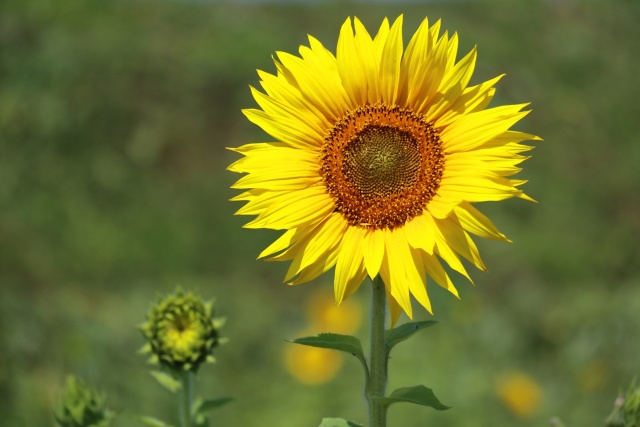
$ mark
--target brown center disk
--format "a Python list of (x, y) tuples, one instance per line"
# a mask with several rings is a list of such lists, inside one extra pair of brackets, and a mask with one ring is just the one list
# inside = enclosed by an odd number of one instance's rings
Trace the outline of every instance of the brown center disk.
[(321, 172), (325, 185), (335, 202), (335, 210), (344, 215), (350, 225), (374, 229), (394, 229), (421, 214), (440, 186), (444, 165), (444, 157), (441, 140), (433, 125), (410, 111), (399, 107), (377, 104), (362, 107), (350, 112), (337, 123), (326, 138), (321, 161)]

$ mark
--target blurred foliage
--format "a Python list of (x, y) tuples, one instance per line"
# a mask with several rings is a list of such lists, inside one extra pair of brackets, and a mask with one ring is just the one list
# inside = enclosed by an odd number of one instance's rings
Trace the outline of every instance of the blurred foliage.
[[(601, 425), (617, 389), (637, 373), (640, 350), (640, 192), (639, 57), (640, 3), (634, 0), (456, 1), (397, 4), (333, 2), (249, 4), (182, 1), (3, 0), (0, 4), (0, 411), (3, 426), (50, 425), (56, 392), (67, 373), (77, 373), (109, 393), (110, 404), (119, 414), (113, 425), (135, 425), (134, 414), (153, 413), (170, 420), (173, 415), (171, 396), (158, 388), (135, 352), (143, 343), (137, 329), (151, 300), (179, 285), (217, 299), (218, 313), (231, 319), (224, 331), (231, 341), (217, 353), (218, 365), (201, 369), (202, 392), (237, 396), (235, 403), (215, 413), (216, 426), (272, 425), (286, 413), (291, 426), (312, 426), (328, 415), (364, 422), (365, 412), (358, 361), (346, 359), (340, 375), (329, 383), (313, 387), (299, 383), (285, 372), (284, 349), (306, 322), (305, 302), (318, 286), (331, 293), (330, 277), (294, 289), (281, 284), (286, 266), (255, 261), (255, 257), (278, 233), (241, 229), (244, 218), (233, 217), (231, 175), (224, 168), (237, 157), (223, 148), (269, 138), (243, 118), (240, 109), (254, 106), (247, 85), (258, 85), (255, 68), (275, 72), (270, 57), (275, 50), (296, 51), (311, 33), (333, 51), (340, 26), (347, 16), (357, 14), (373, 33), (383, 17), (405, 13), (405, 35), (412, 33), (424, 17), (443, 18), (445, 28), (459, 32), (464, 53), (477, 43), (480, 52), (473, 83), (507, 72), (498, 88), (496, 104), (532, 101), (534, 112), (518, 128), (544, 137), (525, 166), (526, 190), (539, 204), (516, 201), (481, 207), (515, 243), (478, 242), (490, 272), (473, 274), (477, 286), (461, 285), (461, 302), (437, 288), (432, 292), (438, 325), (396, 351), (391, 362), (391, 389), (424, 382), (454, 409), (441, 413), (407, 405), (390, 410), (394, 426), (447, 425), (451, 426), (544, 425), (552, 415), (560, 415), (568, 425)], [(524, 421), (501, 400), (498, 380), (511, 372), (523, 372), (540, 391), (540, 399)], [(353, 297), (366, 307), (367, 285)]]
[(56, 427), (108, 427), (114, 414), (106, 408), (105, 403), (106, 397), (98, 391), (78, 379), (74, 376), (68, 376), (66, 383), (66, 387), (63, 395), (56, 409), (55, 413)]

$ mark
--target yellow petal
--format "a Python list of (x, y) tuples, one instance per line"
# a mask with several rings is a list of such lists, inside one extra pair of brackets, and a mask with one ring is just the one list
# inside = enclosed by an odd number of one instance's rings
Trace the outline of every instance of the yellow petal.
[[(322, 113), (312, 105), (306, 101), (297, 84), (292, 85), (283, 74), (274, 75), (258, 69), (258, 75), (261, 80), (260, 83), (266, 94), (270, 97), (278, 100), (289, 105), (293, 109), (306, 111), (310, 114), (315, 115), (318, 120), (323, 121), (325, 126), (330, 125)], [(278, 63), (279, 67), (285, 69), (282, 65)]]
[(453, 215), (444, 219), (434, 219), (447, 245), (458, 254), (462, 255), (462, 256), (481, 270), (486, 271), (486, 268), (481, 259), (475, 244), (464, 230), (463, 230), (457, 217)]
[(327, 195), (323, 186), (317, 186), (306, 189), (290, 192), (285, 192), (281, 195), (272, 199), (270, 204), (260, 213), (258, 217), (245, 225), (246, 228), (260, 228), (283, 229), (295, 228), (305, 223), (312, 223), (320, 221), (328, 215), (334, 208), (332, 199)]
[(330, 269), (337, 263), (338, 254), (339, 254), (338, 250), (329, 251), (325, 258), (321, 258), (315, 263), (301, 270), (296, 278), (287, 284), (291, 285), (296, 285), (307, 282), (316, 278)]
[(360, 50), (356, 44), (350, 17), (342, 25), (338, 40), (336, 56), (339, 74), (345, 89), (349, 97), (355, 105), (365, 105), (367, 101), (367, 86), (366, 69), (360, 54)]
[(313, 134), (306, 133), (300, 129), (299, 122), (297, 121), (273, 117), (261, 110), (253, 109), (246, 109), (242, 111), (249, 120), (260, 127), (266, 132), (283, 143), (293, 147), (306, 149), (321, 146), (323, 142), (323, 140), (313, 136)]
[(410, 281), (407, 276), (407, 257), (410, 257), (408, 246), (403, 234), (392, 231), (385, 232), (386, 256), (390, 278), (390, 290), (391, 294), (400, 305), (408, 316), (412, 319), (412, 310), (409, 287)]
[(372, 281), (378, 274), (384, 255), (385, 244), (383, 231), (379, 230), (370, 230), (365, 235), (363, 241), (362, 248), (365, 266), (368, 274)]
[(411, 293), (416, 299), (429, 313), (433, 314), (429, 297), (427, 291), (427, 285), (426, 272), (422, 256), (422, 250), (408, 247), (411, 256), (406, 260), (407, 272), (407, 276)]
[(347, 283), (347, 286), (344, 292), (344, 296), (343, 300), (348, 298), (357, 291), (367, 275), (366, 270), (363, 263), (361, 263), (358, 270), (355, 274), (354, 278)]
[[(504, 148), (510, 148), (517, 150), (512, 152), (520, 152), (529, 150), (534, 147), (521, 145), (517, 144), (518, 143), (526, 140), (539, 141), (543, 140), (538, 136), (526, 133), (515, 131), (507, 131), (493, 139), (490, 143), (491, 146), (499, 145), (500, 146), (504, 146)], [(489, 144), (484, 144), (482, 148), (489, 146)]]
[(429, 228), (429, 223), (426, 222), (424, 215), (431, 215), (427, 212), (424, 212), (422, 216), (418, 216), (406, 224), (404, 228), (407, 239), (412, 248), (421, 249), (432, 255), (435, 242), (435, 236), (434, 231)]
[[(379, 76), (380, 88), (382, 101), (390, 105), (396, 104), (400, 85), (401, 71), (401, 63), (403, 51), (402, 30), (402, 14), (394, 23), (389, 31), (382, 49), (380, 61)], [(382, 28), (375, 40), (378, 43), (378, 37), (382, 32)]]
[(501, 75), (490, 80), (478, 85), (466, 88), (461, 95), (449, 101), (449, 105), (446, 110), (436, 119), (434, 124), (436, 128), (441, 128), (451, 123), (460, 116), (484, 109), (489, 104), (495, 93), (494, 85), (505, 75)]
[[(278, 52), (278, 58), (286, 69), (294, 76), (302, 94), (307, 102), (313, 105), (315, 109), (328, 119), (329, 123), (333, 123), (345, 113), (345, 102), (348, 98), (338, 79), (337, 66), (324, 56), (319, 56), (316, 51), (320, 49), (317, 45), (315, 50), (307, 49), (302, 50), (307, 58), (313, 58), (313, 63), (284, 52)], [(323, 67), (318, 73), (318, 65)]]
[(306, 231), (305, 226), (300, 228), (287, 230), (284, 234), (277, 239), (270, 245), (262, 251), (258, 257), (258, 259), (280, 252), (286, 249), (292, 245), (298, 240), (305, 235), (299, 232), (301, 229)]
[(475, 46), (472, 51), (453, 67), (453, 69), (445, 75), (433, 103), (425, 115), (425, 120), (431, 122), (435, 121), (443, 114), (447, 111), (452, 109), (457, 100), (459, 100), (465, 89), (470, 79), (474, 69), (477, 54)]
[(401, 82), (402, 85), (399, 103), (408, 104), (407, 99), (419, 91), (420, 84), (421, 82), (419, 72), (426, 57), (431, 51), (433, 47), (433, 41), (430, 37), (428, 18), (425, 18), (410, 40), (402, 59), (401, 74), (402, 72)]
[(364, 277), (360, 275), (364, 269), (362, 250), (362, 243), (366, 230), (359, 227), (348, 227), (345, 233), (340, 246), (334, 279), (334, 288), (336, 301), (339, 303), (344, 299), (347, 288), (355, 286), (359, 286)]
[(451, 268), (464, 276), (473, 283), (471, 279), (456, 253), (449, 245), (437, 224), (437, 220), (428, 216), (424, 216), (433, 228), (436, 234), (436, 252)]
[(387, 301), (389, 305), (390, 319), (390, 327), (393, 328), (396, 324), (399, 318), (403, 311), (397, 301), (393, 298), (389, 292), (389, 291), (385, 286)]
[(447, 59), (445, 67), (445, 72), (443, 78), (446, 74), (450, 73), (454, 66), (457, 55), (458, 43), (459, 41), (457, 32), (456, 31), (448, 42), (447, 51)]
[[(285, 168), (290, 164), (295, 164), (299, 167), (305, 166), (309, 169), (314, 169), (317, 173), (318, 152), (314, 150), (302, 150), (289, 147), (275, 146), (271, 144), (263, 143), (261, 149), (247, 149), (241, 152), (244, 156), (231, 164), (227, 169), (234, 172), (243, 173), (248, 173), (276, 168)], [(278, 167), (273, 165), (278, 162)]]
[(519, 105), (508, 105), (471, 113), (461, 117), (441, 131), (440, 136), (446, 151), (450, 153), (452, 152), (470, 150), (500, 135), (506, 131), (514, 124), (527, 115), (529, 111), (520, 112), (527, 104)]
[[(432, 103), (442, 80), (445, 70), (447, 59), (449, 43), (447, 31), (443, 35), (434, 45), (433, 49), (426, 58), (422, 61), (417, 71), (418, 78), (408, 85), (409, 95), (407, 99), (408, 105), (418, 114), (424, 114)], [(435, 40), (438, 34), (433, 32), (437, 26), (435, 24), (430, 30), (430, 38)]]
[(403, 311), (402, 307), (398, 303), (395, 298), (391, 294), (391, 281), (390, 277), (389, 264), (387, 259), (386, 250), (385, 255), (382, 262), (380, 270), (380, 275), (383, 280), (385, 286), (385, 290), (390, 313), (391, 323), (391, 327), (395, 326), (399, 317)]
[(294, 108), (290, 104), (269, 96), (250, 86), (253, 97), (266, 114), (279, 120), (284, 120), (297, 126), (298, 129), (310, 135), (315, 139), (322, 140), (325, 134), (324, 120), (321, 119), (322, 116), (317, 115), (307, 109)]
[[(379, 58), (375, 50), (375, 46), (371, 37), (361, 21), (356, 17), (354, 17), (355, 41), (355, 46), (362, 61), (362, 67), (363, 73), (360, 78), (365, 83), (367, 90), (367, 101), (373, 104), (381, 101), (380, 92), (380, 87), (378, 78), (379, 74)], [(385, 26), (386, 17), (381, 28)], [(388, 21), (386, 25), (388, 26)]]
[(434, 279), (437, 284), (443, 288), (448, 290), (454, 295), (459, 298), (458, 292), (453, 283), (448, 276), (446, 272), (439, 261), (435, 255), (430, 255), (422, 252), (423, 259), (426, 270), (429, 276)]
[(469, 203), (464, 202), (454, 208), (455, 213), (459, 219), (462, 226), (465, 230), (481, 237), (496, 240), (511, 242), (505, 235), (498, 231), (495, 225), (484, 215)]
[(520, 196), (523, 192), (515, 187), (516, 182), (502, 177), (488, 178), (479, 178), (470, 176), (462, 177), (457, 177), (453, 176), (444, 178), (441, 183), (439, 191), (451, 198), (471, 202), (498, 201)]
[(441, 185), (437, 193), (428, 204), (427, 207), (428, 212), (435, 218), (445, 218), (451, 213), (455, 206), (459, 204), (462, 199), (460, 194), (450, 194), (443, 190)]
[(322, 178), (316, 171), (303, 164), (297, 164), (292, 161), (289, 165), (285, 162), (271, 163), (272, 168), (268, 170), (252, 173), (243, 177), (231, 186), (231, 188), (238, 189), (242, 189), (259, 188), (278, 191), (287, 190), (300, 190), (312, 186), (321, 182)]
[(295, 256), (291, 264), (285, 277), (285, 281), (289, 281), (304, 269), (322, 258), (326, 258), (330, 252), (334, 251), (341, 241), (342, 237), (348, 226), (347, 222), (337, 213), (329, 216), (326, 220), (311, 231), (307, 232), (307, 235), (292, 247), (291, 251), (295, 252)]

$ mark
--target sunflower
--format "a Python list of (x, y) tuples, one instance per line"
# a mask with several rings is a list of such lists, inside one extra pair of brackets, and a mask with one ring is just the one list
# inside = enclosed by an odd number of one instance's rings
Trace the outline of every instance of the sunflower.
[(427, 276), (458, 297), (456, 289), (440, 260), (471, 280), (462, 263), (461, 256), (481, 270), (486, 270), (470, 234), (496, 240), (509, 241), (472, 203), (520, 197), (531, 201), (518, 187), (526, 181), (508, 178), (521, 170), (517, 165), (529, 157), (520, 154), (532, 148), (520, 142), (540, 139), (529, 134), (508, 130), (528, 113), (524, 104), (487, 108), (502, 75), (477, 85), (469, 86), (476, 59), (476, 47), (457, 62), (458, 35), (440, 34), (440, 20), (430, 27), (426, 18), (403, 49), (402, 15), (391, 26), (386, 18), (373, 39), (358, 18), (347, 19), (341, 29), (335, 55), (309, 35), (309, 46), (299, 47), (300, 57), (278, 51), (275, 75), (258, 70), (263, 91), (250, 88), (260, 109), (244, 109), (243, 114), (277, 141), (254, 143), (231, 149), (244, 156), (229, 167), (232, 172), (245, 173), (231, 188), (246, 190), (231, 200), (247, 202), (236, 214), (257, 216), (244, 227), (287, 230), (258, 257), (291, 262), (284, 281), (294, 284), (310, 281), (335, 266), (334, 289), (337, 303), (354, 293), (367, 275), (372, 278), (382, 276), (394, 324), (402, 311), (412, 318), (411, 295), (432, 314), (427, 288)]

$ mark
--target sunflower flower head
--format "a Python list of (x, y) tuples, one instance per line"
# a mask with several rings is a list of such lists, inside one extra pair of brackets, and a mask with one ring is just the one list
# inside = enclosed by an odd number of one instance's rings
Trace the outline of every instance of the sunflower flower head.
[(179, 288), (175, 293), (164, 298), (159, 298), (157, 304), (152, 305), (147, 316), (147, 320), (140, 328), (147, 342), (140, 352), (150, 354), (149, 363), (159, 364), (172, 370), (183, 371), (196, 371), (202, 363), (207, 362), (214, 363), (213, 350), (223, 341), (219, 336), (219, 330), (223, 323), (222, 319), (213, 319), (213, 303), (204, 301), (190, 292), (186, 294)]
[(525, 140), (540, 140), (536, 136), (509, 129), (527, 114), (526, 103), (488, 108), (502, 75), (477, 85), (469, 85), (476, 59), (476, 48), (457, 61), (458, 35), (441, 32), (440, 20), (431, 26), (426, 18), (404, 47), (401, 16), (391, 25), (386, 18), (373, 38), (358, 19), (347, 19), (341, 28), (335, 55), (310, 35), (309, 46), (300, 46), (299, 56), (278, 52), (275, 60), (276, 74), (258, 71), (262, 90), (250, 88), (260, 108), (243, 110), (244, 114), (273, 138), (273, 142), (254, 143), (231, 149), (244, 156), (229, 167), (231, 171), (245, 174), (232, 187), (244, 191), (231, 200), (247, 202), (236, 214), (257, 216), (245, 227), (283, 230), (284, 234), (259, 255), (274, 260), (291, 262), (284, 281), (294, 284), (308, 282), (335, 266), (334, 291), (338, 304), (357, 290), (366, 276), (383, 278), (394, 324), (403, 311), (412, 318), (411, 295), (431, 313), (426, 276), (458, 297), (458, 292), (441, 262), (470, 279), (460, 258), (486, 270), (470, 234), (490, 239), (509, 241), (472, 203), (498, 201), (514, 197), (531, 200), (519, 187), (526, 181), (509, 178), (521, 170), (518, 165), (527, 158)]
[(106, 408), (104, 395), (75, 377), (76, 376), (68, 376), (66, 382), (66, 388), (55, 412), (55, 422), (58, 427), (105, 427), (109, 426), (114, 414)]

